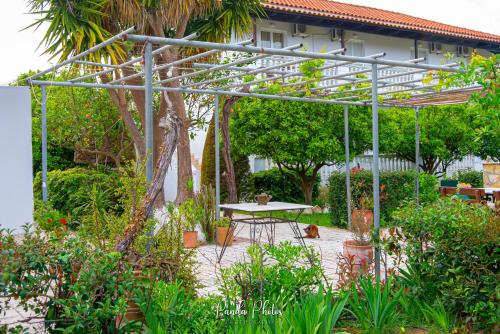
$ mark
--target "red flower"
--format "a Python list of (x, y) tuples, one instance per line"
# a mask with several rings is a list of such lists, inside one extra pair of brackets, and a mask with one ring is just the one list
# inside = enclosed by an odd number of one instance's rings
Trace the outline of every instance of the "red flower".
[(61, 218), (60, 220), (60, 224), (61, 223), (65, 225), (67, 224), (67, 220), (65, 218)]
[(52, 219), (48, 219), (47, 222), (47, 223), (51, 224), (49, 223), (52, 223)]

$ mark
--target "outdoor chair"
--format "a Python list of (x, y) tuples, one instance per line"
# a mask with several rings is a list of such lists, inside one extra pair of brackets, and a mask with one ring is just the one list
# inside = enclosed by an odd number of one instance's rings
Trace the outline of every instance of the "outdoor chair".
[(484, 189), (470, 188), (445, 187), (444, 187), (440, 187), (440, 192), (442, 197), (452, 196), (455, 195), (459, 198), (463, 200), (468, 204), (478, 203), (480, 204), (484, 204), (487, 202), (483, 199), (486, 195)]

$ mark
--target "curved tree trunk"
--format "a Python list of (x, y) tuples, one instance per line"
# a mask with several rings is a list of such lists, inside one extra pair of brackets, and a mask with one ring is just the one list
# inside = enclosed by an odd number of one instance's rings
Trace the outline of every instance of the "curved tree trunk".
[[(223, 148), (222, 149), (222, 154), (225, 164), (225, 172), (226, 182), (228, 193), (228, 203), (238, 203), (237, 190), (236, 179), (234, 170), (234, 166), (231, 158), (230, 139), (229, 126), (229, 122), (231, 107), (242, 97), (238, 96), (234, 96), (225, 100), (222, 110), (222, 118), (221, 127)], [(232, 211), (228, 210), (224, 210), (224, 216), (232, 217)], [(244, 92), (248, 91), (248, 87), (246, 87), (241, 90)]]
[(156, 166), (156, 172), (151, 183), (148, 187), (146, 195), (138, 209), (136, 210), (123, 235), (116, 245), (115, 249), (120, 252), (127, 253), (135, 238), (143, 229), (146, 221), (150, 216), (154, 208), (157, 198), (162, 191), (166, 174), (171, 162), (172, 157), (179, 140), (179, 131), (181, 124), (176, 115), (172, 113), (168, 113), (165, 119), (165, 126), (161, 154)]

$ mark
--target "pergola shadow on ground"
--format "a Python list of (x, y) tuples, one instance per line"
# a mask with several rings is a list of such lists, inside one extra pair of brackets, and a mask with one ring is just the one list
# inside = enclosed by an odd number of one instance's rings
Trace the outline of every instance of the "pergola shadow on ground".
[[(459, 63), (452, 63), (438, 66), (425, 64), (425, 57), (402, 61), (385, 59), (385, 52), (362, 57), (344, 55), (346, 49), (338, 49), (322, 53), (301, 51), (302, 44), (292, 45), (280, 49), (256, 47), (252, 39), (228, 44), (195, 41), (199, 34), (194, 33), (181, 39), (134, 35), (136, 28), (132, 27), (89, 49), (28, 78), (29, 84), (42, 86), (42, 193), (44, 202), (48, 200), (47, 181), (47, 147), (46, 86), (82, 87), (108, 89), (145, 90), (145, 134), (146, 152), (153, 152), (153, 92), (181, 92), (187, 94), (206, 94), (214, 96), (215, 130), (216, 219), (220, 214), (219, 100), (219, 96), (232, 96), (344, 105), (346, 187), (349, 227), (351, 223), (351, 202), (349, 132), (348, 122), (349, 106), (372, 106), (374, 229), (379, 234), (380, 224), (379, 149), (379, 130), (378, 107), (403, 107), (415, 109), (416, 125), (416, 169), (419, 173), (419, 143), (418, 110), (423, 106), (464, 103), (478, 86), (463, 88), (453, 87), (438, 91), (438, 74), (457, 72)], [(124, 41), (143, 44), (144, 55), (119, 64), (99, 63), (88, 61), (88, 56), (114, 43)], [(78, 66), (80, 75), (67, 81), (45, 81), (36, 79), (66, 66)], [(200, 50), (197, 54), (184, 56), (172, 62), (155, 64), (155, 56), (170, 48)], [(311, 79), (293, 68), (312, 59), (319, 59), (323, 62), (316, 70), (323, 74), (317, 79)], [(99, 78), (142, 64), (140, 72), (103, 83)], [(153, 156), (148, 154), (146, 165), (146, 175), (149, 182), (153, 176)], [(375, 249), (375, 274), (380, 277), (380, 249)], [(214, 55), (231, 55), (231, 60), (215, 63), (211, 61)], [(127, 80), (143, 77), (143, 85), (127, 85)], [(167, 69), (170, 76), (162, 79), (154, 74)], [(279, 83), (281, 90), (277, 92), (265, 83)], [(416, 197), (418, 202), (419, 185), (417, 176), (415, 186)], [(403, 100), (394, 98), (402, 93), (407, 97)], [(310, 83), (316, 84), (311, 88), (301, 88)], [(364, 97), (363, 92), (371, 94), (371, 98)], [(378, 99), (382, 97), (386, 97), (382, 102)]]

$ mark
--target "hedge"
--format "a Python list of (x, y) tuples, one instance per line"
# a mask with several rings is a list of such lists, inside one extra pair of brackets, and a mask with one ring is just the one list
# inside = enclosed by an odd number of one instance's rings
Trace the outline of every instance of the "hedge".
[[(380, 173), (381, 199), (381, 221), (386, 222), (390, 222), (392, 218), (392, 213), (404, 203), (405, 201), (415, 199), (415, 182), (416, 172), (412, 171), (393, 171)], [(332, 223), (334, 226), (347, 227), (346, 181), (345, 173), (335, 172), (329, 177), (329, 206), (332, 218)], [(360, 171), (351, 175), (352, 202), (354, 207), (359, 204), (360, 197), (364, 194), (369, 196), (373, 196), (372, 185), (372, 175), (371, 171)], [(420, 199), (422, 203), (431, 202), (439, 197), (437, 190), (438, 182), (436, 177), (421, 172), (420, 177)]]
[[(291, 172), (285, 170), (285, 176), (280, 172), (278, 168), (273, 168), (271, 169), (251, 174), (248, 178), (248, 185), (251, 196), (248, 200), (254, 201), (253, 200), (254, 195), (264, 192), (273, 196), (272, 201), (279, 201), (295, 203), (304, 203), (304, 196), (299, 186), (299, 178)], [(320, 179), (319, 175), (313, 189), (313, 200), (318, 197), (319, 191)]]
[[(100, 198), (103, 202), (109, 203), (106, 209), (117, 212), (121, 211), (118, 201), (119, 196), (117, 192), (120, 186), (119, 176), (116, 173), (99, 171), (91, 169), (77, 167), (64, 170), (53, 170), (48, 172), (48, 187), (49, 203), (53, 208), (66, 215), (70, 216), (74, 219), (79, 219), (83, 212), (83, 206), (89, 203), (92, 195), (92, 190), (95, 184), (97, 190), (104, 196)], [(37, 173), (34, 183), (35, 198), (41, 199), (41, 173)]]

